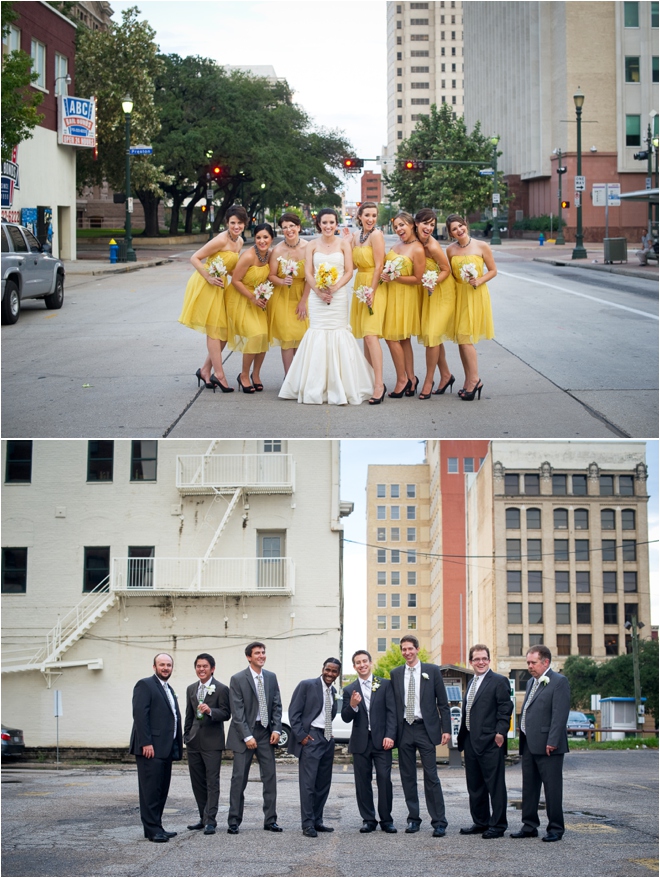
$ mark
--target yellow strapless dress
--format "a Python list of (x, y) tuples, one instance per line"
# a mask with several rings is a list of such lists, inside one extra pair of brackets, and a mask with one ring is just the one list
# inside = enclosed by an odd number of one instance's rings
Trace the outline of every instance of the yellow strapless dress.
[[(249, 354), (257, 354), (267, 351), (269, 347), (268, 332), (268, 321), (266, 312), (240, 293), (230, 284), (225, 293), (227, 316), (227, 344), (233, 350)], [(270, 270), (268, 263), (266, 265), (250, 266), (242, 279), (243, 284), (252, 292), (260, 284), (267, 280)]]
[[(380, 292), (386, 287), (386, 307), (382, 335), (386, 340), (399, 341), (420, 333), (420, 286), (403, 284), (396, 281), (381, 285)], [(400, 257), (403, 259), (402, 276), (411, 276), (413, 272), (412, 261), (407, 257)], [(401, 255), (392, 250), (386, 254), (386, 261), (394, 259)]]
[[(309, 319), (299, 320), (296, 311), (298, 305), (303, 295), (305, 283), (305, 261), (300, 259), (297, 263), (297, 274), (293, 277), (291, 286), (276, 286), (267, 307), (269, 338), (270, 344), (279, 346), (284, 350), (297, 348), (309, 326)], [(277, 276), (283, 278), (281, 263), (278, 262)]]
[[(426, 289), (422, 287), (421, 331), (417, 341), (427, 347), (433, 347), (454, 339), (454, 324), (456, 293), (454, 277), (450, 274), (444, 281), (436, 286), (430, 296)], [(433, 259), (426, 257), (426, 271), (440, 271), (439, 267)]]
[[(214, 339), (227, 341), (227, 321), (225, 299), (226, 289), (208, 283), (196, 269), (187, 282), (181, 314), (179, 318), (179, 322)], [(220, 251), (206, 260), (206, 266), (219, 255), (223, 260), (229, 276), (238, 262), (239, 254), (232, 251)], [(225, 284), (229, 285), (229, 277), (225, 277)]]
[(456, 300), (454, 341), (459, 344), (475, 344), (480, 340), (494, 338), (495, 334), (493, 322), (490, 297), (487, 284), (483, 284), (475, 289), (467, 283), (461, 282), (460, 271), (462, 266), (469, 263), (473, 264), (477, 269), (480, 276), (484, 274), (484, 262), (482, 257), (477, 255), (451, 256), (451, 266), (456, 285)]
[[(378, 287), (374, 295), (372, 308), (373, 314), (369, 314), (368, 306), (360, 301), (353, 294), (351, 304), (350, 323), (353, 334), (357, 339), (369, 335), (382, 337), (387, 294), (385, 284)], [(373, 276), (375, 265), (372, 247), (368, 245), (355, 246), (353, 250), (353, 261), (358, 270), (354, 281), (353, 290), (365, 284), (371, 286), (373, 282)]]

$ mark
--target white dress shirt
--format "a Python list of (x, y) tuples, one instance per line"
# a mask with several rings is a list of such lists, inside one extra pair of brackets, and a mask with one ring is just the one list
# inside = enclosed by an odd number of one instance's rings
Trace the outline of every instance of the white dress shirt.
[(333, 701), (332, 689), (331, 687), (327, 687), (324, 682), (322, 677), (320, 677), (322, 683), (323, 695), (323, 706), (321, 712), (312, 722), (312, 727), (325, 730), (325, 713), (326, 691), (329, 693), (331, 702)]
[(157, 678), (163, 687), (169, 704), (170, 704), (174, 718), (174, 731), (173, 738), (176, 738), (177, 732), (177, 719), (175, 699), (173, 693), (168, 684), (167, 681), (163, 680), (159, 677)]

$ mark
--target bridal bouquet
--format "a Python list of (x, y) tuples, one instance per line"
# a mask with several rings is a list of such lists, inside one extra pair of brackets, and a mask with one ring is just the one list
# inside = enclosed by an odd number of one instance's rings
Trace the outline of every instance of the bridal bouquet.
[(315, 274), (315, 283), (318, 290), (322, 291), (327, 289), (335, 284), (339, 278), (339, 272), (336, 266), (323, 262), (318, 267)]
[(283, 278), (292, 277), (297, 277), (298, 268), (298, 264), (296, 260), (288, 259), (285, 257), (279, 257), (277, 261), (278, 261), (281, 267)]
[(254, 291), (256, 297), (264, 301), (268, 301), (272, 295), (274, 290), (273, 284), (269, 281), (265, 281), (257, 286)]
[(422, 284), (427, 291), (430, 297), (437, 283), (439, 275), (438, 271), (431, 270), (427, 270), (422, 277)]
[(460, 267), (460, 278), (463, 283), (469, 283), (471, 279), (480, 277), (478, 270), (472, 263), (466, 263)]
[[(386, 276), (388, 282), (393, 281), (401, 275), (401, 271), (403, 267), (403, 258), (397, 256), (395, 259), (386, 261), (382, 274)], [(379, 283), (383, 283), (382, 279)]]
[(217, 256), (207, 264), (208, 273), (213, 277), (218, 278), (224, 278), (227, 274), (227, 270), (221, 256)]
[(373, 316), (373, 311), (372, 307), (373, 303), (373, 292), (370, 286), (362, 285), (353, 290), (357, 299), (368, 307), (369, 314)]

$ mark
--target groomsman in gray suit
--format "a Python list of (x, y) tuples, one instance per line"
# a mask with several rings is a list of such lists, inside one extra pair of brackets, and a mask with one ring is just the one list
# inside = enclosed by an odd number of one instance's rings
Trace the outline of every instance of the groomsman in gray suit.
[(522, 830), (511, 834), (511, 838), (526, 838), (537, 837), (540, 823), (538, 811), (541, 787), (544, 787), (548, 825), (543, 842), (554, 842), (561, 839), (565, 830), (563, 814), (563, 756), (569, 750), (566, 726), (570, 708), (570, 688), (567, 678), (550, 669), (551, 653), (547, 645), (532, 646), (525, 657), (530, 675), (520, 718), (520, 751), (522, 759)]
[(230, 700), (232, 717), (227, 740), (228, 747), (233, 750), (234, 758), (228, 818), (228, 834), (237, 834), (243, 817), (245, 789), (248, 781), (250, 766), (254, 755), (259, 763), (263, 792), (264, 830), (281, 833), (282, 829), (277, 823), (275, 749), (281, 735), (282, 704), (276, 675), (264, 669), (266, 658), (266, 646), (256, 641), (249, 644), (244, 650), (249, 664), (246, 669), (232, 676), (230, 683)]

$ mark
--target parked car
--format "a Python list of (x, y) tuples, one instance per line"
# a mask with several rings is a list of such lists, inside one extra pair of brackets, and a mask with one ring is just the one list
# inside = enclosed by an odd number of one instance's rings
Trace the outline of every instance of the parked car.
[(2, 723), (1, 738), (2, 743), (1, 754), (3, 759), (9, 756), (15, 756), (22, 755), (25, 748), (24, 739), (22, 730), (16, 729)]
[(584, 713), (576, 711), (570, 711), (567, 721), (567, 729), (569, 736), (581, 737), (585, 737), (588, 730), (594, 730), (594, 723), (590, 721)]
[(1, 316), (2, 324), (14, 324), (19, 319), (22, 300), (28, 299), (43, 299), (47, 309), (59, 309), (63, 306), (65, 269), (61, 260), (52, 256), (50, 244), (41, 244), (31, 231), (17, 224), (8, 223), (3, 220), (0, 231), (1, 249), (2, 293)]
[[(338, 701), (338, 711), (333, 723), (333, 733), (335, 738), (335, 742), (341, 744), (347, 744), (349, 740), (353, 724), (344, 722), (341, 717), (341, 698)], [(283, 711), (282, 720), (282, 734), (278, 743), (278, 748), (287, 748), (291, 732), (289, 721), (288, 711)]]

